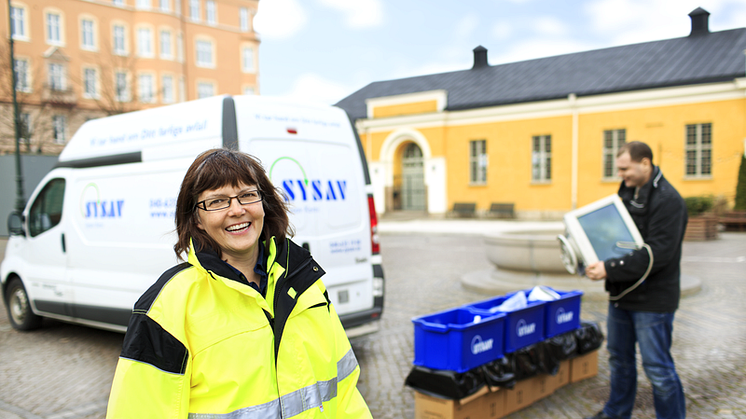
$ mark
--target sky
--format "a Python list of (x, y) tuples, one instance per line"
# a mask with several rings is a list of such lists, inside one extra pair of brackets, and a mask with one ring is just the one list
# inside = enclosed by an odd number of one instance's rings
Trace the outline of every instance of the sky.
[(411, 0), (259, 0), (259, 8), (253, 24), (261, 40), (259, 51), (259, 90), (262, 95), (286, 97), (329, 104), (335, 103), (372, 82), (469, 69), (473, 63), (473, 49), (479, 45), (488, 49), (488, 63), (494, 65), (623, 45), (688, 36), (691, 28), (690, 12), (701, 6), (710, 13), (709, 24), (711, 32), (746, 27), (746, 0)]

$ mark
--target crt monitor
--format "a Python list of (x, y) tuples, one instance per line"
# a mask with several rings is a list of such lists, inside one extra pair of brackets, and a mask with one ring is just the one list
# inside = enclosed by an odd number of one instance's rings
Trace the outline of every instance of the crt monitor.
[(562, 258), (568, 271), (572, 273), (578, 272), (583, 273), (584, 267), (596, 262), (623, 256), (633, 249), (642, 247), (643, 240), (635, 224), (618, 195), (615, 194), (599, 200), (578, 209), (569, 212), (563, 216), (567, 234), (558, 236), (561, 246)]

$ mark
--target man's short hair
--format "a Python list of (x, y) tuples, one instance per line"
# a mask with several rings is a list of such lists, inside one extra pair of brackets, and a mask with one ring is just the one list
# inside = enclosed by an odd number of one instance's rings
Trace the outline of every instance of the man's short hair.
[(623, 144), (619, 149), (616, 156), (619, 157), (626, 152), (630, 154), (630, 159), (635, 162), (641, 162), (643, 158), (648, 158), (652, 164), (653, 160), (653, 156), (651, 148), (646, 144), (642, 142), (638, 141), (634, 141)]

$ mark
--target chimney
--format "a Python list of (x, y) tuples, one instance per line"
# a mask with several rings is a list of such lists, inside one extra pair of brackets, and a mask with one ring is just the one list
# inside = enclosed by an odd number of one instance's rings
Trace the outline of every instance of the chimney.
[(480, 45), (473, 49), (474, 57), (474, 63), (472, 69), (476, 69), (485, 67), (489, 67), (487, 56), (487, 49)]
[(710, 13), (700, 7), (689, 13), (691, 20), (691, 32), (689, 36), (705, 35), (709, 33), (708, 21)]

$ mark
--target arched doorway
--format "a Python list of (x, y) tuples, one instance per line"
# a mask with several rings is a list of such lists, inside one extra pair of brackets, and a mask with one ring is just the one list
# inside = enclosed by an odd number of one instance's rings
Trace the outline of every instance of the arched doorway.
[(405, 145), (401, 161), (402, 165), (401, 170), (401, 210), (418, 210), (422, 211), (426, 210), (426, 191), (424, 179), (424, 162), (422, 150), (417, 144), (411, 142)]

